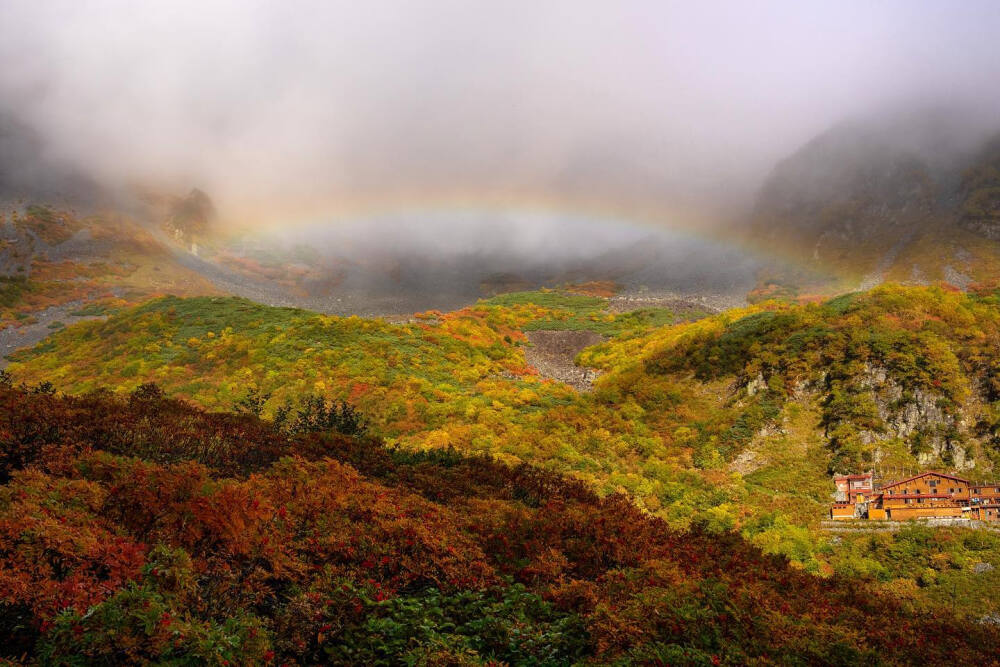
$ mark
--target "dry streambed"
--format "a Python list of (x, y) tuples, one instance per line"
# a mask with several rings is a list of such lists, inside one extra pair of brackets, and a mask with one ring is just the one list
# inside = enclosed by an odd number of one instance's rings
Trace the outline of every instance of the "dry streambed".
[(576, 331), (568, 330), (539, 330), (525, 332), (531, 345), (525, 349), (526, 361), (544, 377), (557, 380), (570, 385), (580, 391), (588, 391), (592, 388), (593, 382), (599, 371), (578, 366), (574, 363), (576, 356), (585, 348), (604, 341), (605, 337), (595, 332), (583, 330)]

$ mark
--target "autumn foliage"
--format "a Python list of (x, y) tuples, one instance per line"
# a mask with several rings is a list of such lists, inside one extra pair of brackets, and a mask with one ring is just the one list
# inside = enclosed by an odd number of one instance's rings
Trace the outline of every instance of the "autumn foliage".
[(864, 663), (990, 664), (1000, 648), (1000, 637), (991, 626), (969, 626), (943, 615), (917, 614), (863, 584), (811, 576), (749, 545), (736, 534), (673, 530), (620, 495), (598, 498), (585, 483), (535, 468), (463, 456), (449, 450), (417, 453), (392, 449), (372, 438), (326, 430), (288, 431), (249, 414), (208, 413), (164, 396), (146, 385), (126, 398), (99, 393), (73, 398), (0, 387), (0, 637), (4, 656), (57, 664), (155, 662), (234, 664), (295, 663), (538, 664), (638, 662), (643, 664)]

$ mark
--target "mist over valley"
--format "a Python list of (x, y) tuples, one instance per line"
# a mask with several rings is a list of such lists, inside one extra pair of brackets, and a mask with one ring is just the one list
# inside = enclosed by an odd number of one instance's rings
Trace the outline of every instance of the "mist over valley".
[(265, 1), (88, 2), (0, 0), (0, 66), (0, 662), (12, 664), (331, 665), (992, 665), (1000, 654), (1000, 87), (1000, 5), (994, 2), (671, 2)]

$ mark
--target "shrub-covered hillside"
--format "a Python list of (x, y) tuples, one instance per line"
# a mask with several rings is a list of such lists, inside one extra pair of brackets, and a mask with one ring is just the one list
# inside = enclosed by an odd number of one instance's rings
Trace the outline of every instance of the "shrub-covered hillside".
[(278, 664), (291, 662), (445, 664), (625, 663), (714, 664), (780, 663), (989, 664), (1000, 649), (1000, 637), (993, 626), (960, 623), (945, 613), (918, 610), (861, 583), (809, 576), (734, 536), (672, 530), (619, 496), (600, 499), (582, 484), (529, 466), (514, 467), (448, 452), (418, 454), (387, 448), (376, 440), (302, 428), (280, 431), (250, 415), (209, 414), (163, 397), (155, 387), (144, 386), (129, 396), (55, 397), (44, 386), (30, 392), (0, 387), (0, 631), (3, 656), (50, 664), (117, 664), (137, 660), (189, 664)]
[[(1000, 458), (1000, 402), (1000, 302), (995, 291), (967, 294), (940, 288), (906, 288), (887, 286), (864, 293), (848, 294), (820, 304), (796, 305), (768, 304), (755, 308), (730, 312), (681, 327), (661, 329), (640, 338), (609, 343), (585, 353), (583, 361), (609, 371), (600, 386), (599, 400), (617, 403), (631, 399), (651, 408), (649, 399), (677, 392), (678, 384), (726, 381), (735, 404), (744, 414), (723, 433), (692, 433), (686, 435), (695, 457), (704, 461), (729, 460), (743, 452), (762, 430), (779, 429), (792, 416), (787, 408), (814, 409), (833, 472), (847, 472), (894, 465), (914, 467), (918, 464), (970, 471), (981, 478), (990, 475)], [(664, 410), (665, 420), (673, 422), (670, 411)]]
[(37, 204), (30, 204), (10, 211), (0, 210), (0, 328), (33, 325), (54, 309), (64, 319), (104, 313), (105, 309), (137, 304), (161, 294), (212, 294), (218, 292), (205, 278), (178, 263), (169, 250), (141, 225), (119, 213), (106, 213), (84, 216), (68, 210)]
[(945, 568), (913, 593), (919, 600), (942, 602), (946, 585), (963, 597), (969, 613), (997, 612), (999, 580), (972, 570), (977, 562), (1000, 558), (993, 543), (970, 555), (952, 543), (864, 549), (833, 543), (820, 528), (833, 490), (830, 472), (894, 466), (958, 469), (971, 478), (991, 478), (996, 459), (998, 311), (994, 293), (964, 294), (938, 288), (886, 287), (821, 303), (801, 305), (767, 303), (675, 325), (625, 327), (607, 342), (583, 351), (580, 361), (604, 371), (590, 394), (541, 378), (525, 363), (526, 329), (539, 325), (608, 326), (634, 316), (604, 312), (591, 297), (544, 294), (509, 296), (448, 314), (428, 313), (405, 325), (267, 307), (236, 299), (160, 299), (102, 321), (68, 327), (10, 366), (17, 381), (52, 382), (58, 389), (78, 394), (104, 385), (127, 392), (146, 382), (158, 382), (166, 392), (220, 410), (236, 405), (270, 416), (287, 415), (286, 401), (310, 394), (346, 401), (363, 415), (369, 432), (409, 451), (457, 450), (465, 454), (488, 454), (510, 463), (527, 462), (580, 478), (601, 494), (626, 492), (636, 504), (678, 528), (704, 522), (712, 531), (735, 531), (770, 552), (784, 554), (813, 573), (854, 573), (898, 589), (897, 578), (936, 565)]
[[(536, 299), (523, 296), (508, 305), (482, 304), (448, 314), (428, 313), (405, 325), (355, 318), (341, 318), (292, 309), (271, 308), (236, 298), (159, 299), (101, 322), (86, 323), (58, 333), (36, 349), (19, 355), (10, 370), (20, 381), (54, 383), (60, 390), (79, 392), (105, 386), (128, 391), (145, 382), (157, 382), (171, 395), (184, 397), (210, 408), (228, 408), (242, 400), (251, 389), (271, 398), (263, 405), (265, 415), (274, 415), (288, 398), (312, 392), (348, 402), (364, 414), (373, 433), (415, 450), (452, 447), (467, 452), (486, 452), (512, 462), (529, 461), (576, 473), (608, 492), (623, 488), (654, 503), (667, 476), (640, 470), (659, 445), (638, 414), (610, 405), (602, 405), (560, 383), (545, 381), (525, 362), (523, 329), (538, 321), (586, 321), (604, 327), (624, 320), (634, 327), (620, 334), (628, 337), (650, 328), (633, 314), (594, 313), (594, 305), (587, 301), (588, 315), (576, 309), (578, 297), (556, 298), (543, 294)], [(726, 496), (693, 478), (688, 486), (715, 497), (707, 502), (719, 503)]]
[[(348, 401), (367, 415), (376, 433), (419, 448), (450, 446), (535, 460), (553, 458), (586, 471), (591, 460), (598, 471), (607, 459), (669, 457), (693, 469), (712, 470), (733, 462), (766, 435), (800, 426), (820, 438), (828, 455), (823, 471), (852, 471), (877, 465), (932, 466), (965, 469), (987, 477), (998, 454), (995, 432), (998, 427), (1000, 314), (995, 293), (964, 294), (939, 288), (885, 287), (816, 304), (764, 304), (673, 326), (656, 326), (633, 313), (615, 315), (601, 311), (596, 296), (512, 295), (449, 314), (431, 313), (407, 325), (273, 308), (229, 298), (160, 299), (102, 322), (85, 323), (56, 334), (41, 346), (17, 356), (11, 372), (27, 382), (52, 381), (58, 388), (76, 393), (105, 385), (129, 390), (149, 380), (207, 407), (227, 409), (253, 388), (271, 398), (263, 407), (271, 415), (288, 396), (310, 392)], [(620, 335), (582, 354), (582, 362), (605, 371), (595, 395), (581, 395), (557, 383), (542, 381), (524, 361), (525, 330), (541, 326), (590, 326)], [(558, 430), (575, 420), (569, 432)]]

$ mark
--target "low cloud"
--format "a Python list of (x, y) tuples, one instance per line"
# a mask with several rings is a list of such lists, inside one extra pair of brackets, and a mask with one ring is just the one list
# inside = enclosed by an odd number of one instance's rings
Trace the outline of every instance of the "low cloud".
[(402, 210), (412, 202), (490, 199), (492, 207), (536, 199), (651, 212), (653, 216), (684, 212), (711, 218), (744, 206), (776, 161), (820, 131), (845, 118), (927, 106), (970, 107), (986, 126), (997, 117), (1000, 74), (1000, 5), (994, 2), (765, 2), (305, 2), (36, 2), (11, 0), (0, 6), (0, 98), (8, 109), (40, 132), (55, 157), (69, 158), (106, 183), (144, 183), (181, 191), (194, 183), (213, 194), (225, 217), (280, 226), (289, 216), (336, 217), (395, 201)]

